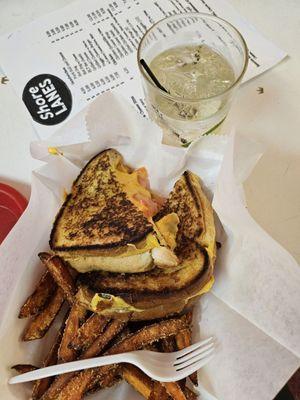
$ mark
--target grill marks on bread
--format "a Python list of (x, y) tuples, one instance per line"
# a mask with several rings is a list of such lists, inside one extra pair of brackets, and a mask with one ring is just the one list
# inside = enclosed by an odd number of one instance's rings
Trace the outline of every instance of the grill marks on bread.
[(172, 212), (178, 213), (179, 221), (178, 230), (176, 240), (177, 245), (175, 251), (175, 252), (181, 261), (189, 257), (193, 252), (195, 245), (204, 228), (204, 217), (202, 208), (194, 186), (191, 181), (190, 171), (185, 171), (181, 178), (175, 183), (174, 187), (167, 200), (162, 210), (157, 215), (155, 218), (156, 221), (168, 214)]
[(117, 180), (115, 170), (120, 165), (124, 168), (122, 156), (117, 152), (110, 149), (99, 154), (90, 161), (73, 184), (72, 190), (56, 219), (51, 235), (50, 244), (53, 250), (66, 251), (87, 248), (107, 248), (121, 246), (125, 244), (138, 242), (153, 230), (152, 225), (129, 199), (126, 194), (126, 189)]

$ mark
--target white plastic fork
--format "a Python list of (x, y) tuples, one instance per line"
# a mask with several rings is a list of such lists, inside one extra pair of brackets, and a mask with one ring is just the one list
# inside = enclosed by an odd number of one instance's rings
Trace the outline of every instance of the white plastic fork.
[(213, 336), (209, 338), (194, 344), (182, 350), (170, 353), (160, 353), (151, 351), (143, 350), (98, 357), (66, 363), (51, 366), (39, 369), (16, 376), (9, 379), (9, 384), (22, 383), (75, 371), (123, 362), (133, 364), (138, 367), (153, 379), (164, 382), (176, 381), (184, 378), (204, 366), (213, 357), (214, 347), (214, 343)]

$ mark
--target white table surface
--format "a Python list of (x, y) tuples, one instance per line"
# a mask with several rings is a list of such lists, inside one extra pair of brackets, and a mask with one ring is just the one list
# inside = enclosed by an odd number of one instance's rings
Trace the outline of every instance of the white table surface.
[[(288, 53), (290, 57), (271, 70), (243, 85), (239, 93), (237, 101), (231, 112), (230, 116), (239, 132), (263, 144), (266, 149), (263, 157), (246, 183), (245, 187), (248, 206), (254, 218), (300, 262), (300, 90), (300, 48), (299, 44), (300, 32), (300, 0), (251, 0), (232, 0), (233, 5), (263, 34)], [(30, 177), (32, 168), (38, 163), (30, 158), (29, 143), (36, 138), (27, 115), (18, 102), (10, 83), (0, 86), (0, 180), (10, 184), (22, 192), (28, 198), (30, 194)], [(71, 2), (73, 0), (0, 0), (0, 34), (16, 28), (46, 13)], [(264, 87), (264, 94), (258, 95), (257, 87)]]

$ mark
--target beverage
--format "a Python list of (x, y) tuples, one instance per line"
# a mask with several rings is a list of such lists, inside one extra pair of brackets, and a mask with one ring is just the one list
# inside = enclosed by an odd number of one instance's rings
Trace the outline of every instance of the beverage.
[(162, 127), (164, 134), (164, 142), (179, 145), (185, 145), (205, 134), (216, 133), (228, 112), (234, 90), (244, 74), (247, 64), (247, 49), (242, 37), (231, 25), (216, 17), (205, 14), (190, 13), (192, 14), (178, 14), (160, 21), (147, 31), (140, 44), (138, 51), (138, 59), (144, 59), (152, 72), (162, 87), (158, 86), (140, 65), (147, 106), (150, 117)]
[[(172, 96), (182, 99), (190, 99), (194, 100), (207, 98), (218, 95), (228, 89), (233, 83), (235, 79), (235, 75), (232, 67), (226, 59), (211, 48), (205, 45), (188, 45), (174, 47), (164, 51), (156, 56), (150, 63), (150, 68), (158, 80)], [(184, 118), (187, 116), (181, 114), (175, 105), (172, 109), (170, 116)], [(194, 111), (187, 117), (196, 119), (199, 117), (198, 112), (202, 113), (200, 109)]]
[[(222, 104), (220, 101), (200, 102), (182, 102), (183, 99), (189, 100), (206, 99), (216, 96), (225, 91), (234, 83), (235, 77), (233, 69), (226, 59), (208, 46), (204, 45), (188, 45), (171, 48), (157, 55), (150, 63), (150, 68), (160, 83), (167, 91), (172, 96), (179, 99), (176, 101), (160, 96), (156, 96), (153, 107), (160, 111), (159, 115), (158, 122), (167, 122), (169, 126), (173, 127), (173, 133), (179, 136), (183, 142), (191, 140), (196, 136), (199, 136), (199, 131), (205, 134), (205, 126), (203, 126), (203, 121), (216, 113)], [(182, 137), (178, 131), (180, 127), (180, 122), (176, 130), (176, 121), (184, 121), (189, 123), (189, 132)], [(196, 125), (196, 121), (201, 122)]]

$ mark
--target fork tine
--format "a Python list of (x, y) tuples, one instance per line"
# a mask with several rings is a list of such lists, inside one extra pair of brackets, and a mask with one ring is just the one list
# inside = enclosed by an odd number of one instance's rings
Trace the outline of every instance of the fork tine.
[(215, 346), (215, 343), (213, 342), (210, 343), (204, 346), (202, 346), (191, 352), (181, 358), (176, 360), (174, 364), (175, 365), (180, 365), (187, 361), (188, 361), (194, 358), (199, 355), (200, 355), (204, 353)]
[(205, 359), (214, 352), (214, 346), (206, 351), (193, 357), (181, 364), (176, 365), (175, 367), (177, 371), (180, 371), (189, 367)]
[(178, 375), (176, 379), (181, 379), (181, 378), (190, 374), (198, 370), (208, 363), (214, 356), (213, 354), (209, 356), (202, 359), (198, 362), (195, 362), (189, 366), (182, 369), (178, 371), (177, 372)]
[(194, 344), (181, 350), (177, 352), (176, 353), (176, 359), (179, 360), (184, 356), (188, 354), (205, 345), (210, 342), (214, 339), (212, 335), (211, 337), (200, 342)]

